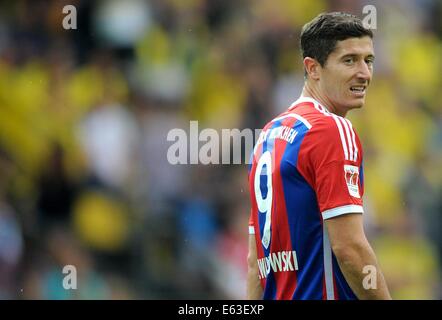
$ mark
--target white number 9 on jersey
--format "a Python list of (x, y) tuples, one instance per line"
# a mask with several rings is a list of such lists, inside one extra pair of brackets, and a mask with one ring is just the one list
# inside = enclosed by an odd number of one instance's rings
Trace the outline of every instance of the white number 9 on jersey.
[[(264, 228), (262, 239), (262, 243), (267, 250), (270, 244), (271, 234), (271, 224), (272, 202), (273, 191), (272, 188), (272, 160), (270, 150), (263, 153), (258, 162), (254, 180), (254, 188), (258, 209), (262, 213), (266, 215), (265, 223)], [(265, 164), (266, 168), (264, 175), (265, 174), (267, 177), (267, 195), (264, 200), (261, 190), (261, 177), (263, 174), (263, 170)]]

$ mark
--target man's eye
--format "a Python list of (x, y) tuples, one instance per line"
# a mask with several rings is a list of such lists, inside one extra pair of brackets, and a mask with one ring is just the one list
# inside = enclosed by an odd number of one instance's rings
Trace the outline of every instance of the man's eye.
[(354, 62), (354, 59), (352, 58), (346, 58), (345, 60), (344, 58), (344, 63), (349, 64), (350, 64)]

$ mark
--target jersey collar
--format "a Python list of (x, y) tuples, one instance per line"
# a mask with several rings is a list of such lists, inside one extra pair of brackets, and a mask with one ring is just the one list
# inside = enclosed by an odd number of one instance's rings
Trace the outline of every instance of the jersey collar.
[(289, 110), (293, 109), (295, 106), (301, 103), (305, 102), (309, 102), (314, 104), (316, 109), (318, 109), (318, 106), (320, 106), (328, 112), (330, 113), (330, 111), (318, 101), (315, 99), (310, 97), (302, 96), (302, 95), (294, 102), (293, 102), (289, 108)]

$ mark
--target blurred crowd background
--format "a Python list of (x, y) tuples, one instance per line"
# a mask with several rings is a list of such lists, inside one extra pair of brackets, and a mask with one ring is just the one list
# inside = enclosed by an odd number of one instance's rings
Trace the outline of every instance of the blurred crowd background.
[[(241, 299), (245, 297), (249, 205), (247, 165), (170, 165), (167, 160), (167, 133), (174, 128), (188, 129), (190, 120), (199, 120), (199, 128), (243, 128), (260, 129), (269, 120), (287, 108), (300, 94), (303, 83), (303, 71), (298, 42), (302, 26), (322, 11), (346, 11), (362, 17), (364, 5), (374, 5), (377, 11), (377, 28), (374, 32), (376, 59), (374, 77), (364, 108), (350, 113), (349, 117), (361, 138), (365, 154), (365, 220), (368, 237), (373, 245), (393, 296), (397, 299), (441, 299), (442, 213), (442, 4), (440, 0), (339, 1), (335, 0), (151, 0), (101, 1), (19, 0), (0, 2), (0, 299)], [(65, 30), (62, 26), (64, 5), (73, 5), (77, 10), (77, 30)], [(78, 279), (76, 290), (63, 290), (64, 265), (76, 266)]]

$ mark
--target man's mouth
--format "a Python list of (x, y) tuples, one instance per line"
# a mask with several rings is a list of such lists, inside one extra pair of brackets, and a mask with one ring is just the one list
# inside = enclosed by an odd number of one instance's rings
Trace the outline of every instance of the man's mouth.
[(355, 95), (360, 96), (364, 96), (367, 87), (364, 85), (355, 85), (350, 87), (350, 91)]

